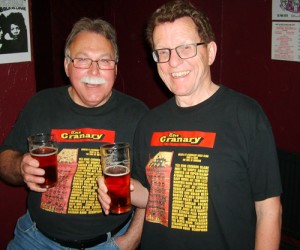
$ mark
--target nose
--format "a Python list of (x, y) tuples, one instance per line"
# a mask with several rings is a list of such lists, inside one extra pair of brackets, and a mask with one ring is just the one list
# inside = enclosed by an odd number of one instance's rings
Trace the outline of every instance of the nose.
[(99, 74), (100, 70), (99, 69), (98, 62), (97, 61), (93, 61), (90, 67), (91, 68), (89, 68), (93, 75), (94, 74)]
[(171, 50), (170, 55), (169, 65), (172, 67), (176, 67), (183, 62), (183, 59), (180, 58), (176, 50), (172, 49), (174, 50)]

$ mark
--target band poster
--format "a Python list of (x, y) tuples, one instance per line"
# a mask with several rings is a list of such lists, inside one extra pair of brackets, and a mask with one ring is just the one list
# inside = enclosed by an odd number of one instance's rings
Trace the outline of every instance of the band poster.
[(271, 59), (276, 60), (292, 61), (296, 62), (300, 62), (300, 0), (273, 0), (272, 5), (272, 52)]
[(300, 62), (300, 22), (272, 22), (272, 60), (278, 60), (291, 61)]
[(272, 20), (286, 20), (290, 21), (294, 20), (296, 21), (300, 21), (300, 0), (273, 0), (272, 7)]
[(0, 64), (22, 62), (31, 61), (30, 31), (29, 20), (29, 13), (28, 0), (0, 0)]

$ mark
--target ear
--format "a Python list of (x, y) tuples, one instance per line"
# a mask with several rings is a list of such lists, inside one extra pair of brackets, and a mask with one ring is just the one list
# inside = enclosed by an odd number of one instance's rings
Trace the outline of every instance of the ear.
[(208, 61), (209, 65), (212, 65), (216, 57), (217, 50), (217, 46), (215, 42), (214, 41), (210, 42), (207, 46), (208, 52)]
[(66, 57), (64, 60), (64, 69), (67, 76), (68, 78), (69, 76), (69, 68), (68, 67), (70, 62)]
[(115, 80), (117, 77), (117, 70), (118, 72), (117, 63), (115, 66)]

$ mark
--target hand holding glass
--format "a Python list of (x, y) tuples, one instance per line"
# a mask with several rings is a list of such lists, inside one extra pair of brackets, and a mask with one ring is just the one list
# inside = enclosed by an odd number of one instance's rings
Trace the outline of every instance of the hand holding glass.
[(54, 135), (41, 133), (28, 137), (29, 151), (32, 157), (39, 161), (39, 167), (45, 169), (45, 174), (43, 177), (45, 178), (45, 182), (39, 185), (43, 188), (48, 188), (52, 187), (56, 184), (57, 180), (57, 151), (58, 153), (57, 143)]
[(108, 189), (108, 194), (111, 198), (110, 211), (112, 213), (118, 214), (125, 213), (131, 210), (130, 189), (130, 147), (128, 143), (119, 142), (121, 143), (105, 144), (100, 147), (102, 169), (104, 177), (105, 183)]

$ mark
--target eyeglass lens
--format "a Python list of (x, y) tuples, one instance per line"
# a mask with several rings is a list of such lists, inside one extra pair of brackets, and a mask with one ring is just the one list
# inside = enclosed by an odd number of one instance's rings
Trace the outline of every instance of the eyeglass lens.
[(170, 60), (171, 52), (173, 50), (175, 50), (178, 56), (182, 59), (187, 59), (196, 56), (197, 52), (197, 46), (199, 45), (206, 44), (204, 43), (194, 43), (196, 44), (191, 44), (181, 45), (173, 49), (163, 49), (154, 50), (153, 53), (153, 57), (156, 62), (161, 63), (167, 62)]
[(89, 58), (74, 58), (72, 60), (74, 67), (82, 69), (86, 69), (90, 68), (93, 62), (96, 62), (99, 68), (102, 69), (114, 69), (115, 65), (115, 61), (111, 60), (102, 59), (98, 60), (93, 60)]

